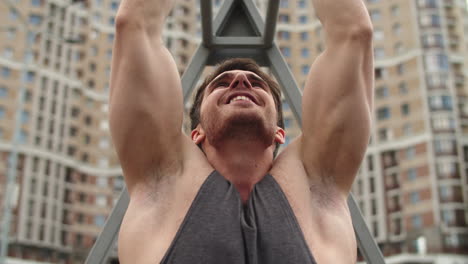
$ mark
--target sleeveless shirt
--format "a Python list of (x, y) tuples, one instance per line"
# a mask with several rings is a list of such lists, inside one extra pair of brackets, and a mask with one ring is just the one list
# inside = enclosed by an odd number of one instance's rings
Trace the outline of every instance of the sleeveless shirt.
[(243, 204), (236, 188), (217, 171), (213, 171), (207, 178), (200, 188), (161, 263), (168, 264), (317, 264), (305, 241), (302, 231), (282, 189), (272, 176), (268, 174), (255, 185), (246, 204)]

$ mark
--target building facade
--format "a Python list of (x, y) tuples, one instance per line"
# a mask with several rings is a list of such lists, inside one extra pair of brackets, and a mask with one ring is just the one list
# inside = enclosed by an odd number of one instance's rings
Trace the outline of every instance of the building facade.
[[(10, 258), (39, 261), (49, 263), (82, 263), (102, 227), (124, 185), (122, 173), (110, 139), (108, 121), (108, 95), (115, 17), (119, 0), (94, 0), (70, 3), (62, 0), (15, 0), (0, 6), (3, 27), (0, 33), (0, 127), (0, 198), (3, 198), (7, 176), (7, 158), (12, 151), (18, 153), (13, 203), (9, 253)], [(468, 254), (468, 179), (466, 169), (468, 158), (468, 13), (465, 1), (459, 0), (424, 0), (402, 1), (366, 0), (366, 4), (374, 25), (375, 83), (374, 123), (369, 147), (352, 191), (373, 234), (386, 257), (394, 256), (392, 263), (404, 263), (418, 254), (426, 252), (430, 260), (422, 263), (437, 263), (439, 254)], [(299, 85), (303, 87), (312, 62), (326, 47), (323, 28), (315, 16), (310, 0), (281, 0), (276, 40)], [(201, 39), (200, 14), (197, 1), (178, 1), (167, 22), (163, 38), (182, 74)], [(286, 103), (284, 109), (287, 143), (300, 134), (300, 129)], [(255, 1), (265, 15), (267, 1)], [(218, 9), (222, 1), (214, 0), (214, 9)], [(22, 104), (18, 104), (19, 91), (23, 91)]]

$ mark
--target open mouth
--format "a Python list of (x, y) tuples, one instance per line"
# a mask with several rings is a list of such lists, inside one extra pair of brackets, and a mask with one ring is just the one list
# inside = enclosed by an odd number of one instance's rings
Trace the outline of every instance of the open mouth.
[(227, 103), (228, 104), (230, 104), (237, 101), (251, 102), (257, 104), (256, 100), (250, 95), (248, 94), (236, 94), (238, 95), (233, 95), (228, 98)]

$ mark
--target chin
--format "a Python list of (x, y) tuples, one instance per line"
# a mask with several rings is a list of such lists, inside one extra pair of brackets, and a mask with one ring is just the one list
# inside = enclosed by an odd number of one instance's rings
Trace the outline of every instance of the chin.
[(235, 139), (246, 141), (259, 141), (267, 146), (271, 145), (274, 140), (275, 130), (276, 126), (270, 124), (261, 116), (251, 111), (236, 111), (236, 113), (226, 116), (220, 120), (204, 120), (202, 126), (206, 128), (206, 134), (212, 144), (222, 143), (225, 140), (237, 140)]

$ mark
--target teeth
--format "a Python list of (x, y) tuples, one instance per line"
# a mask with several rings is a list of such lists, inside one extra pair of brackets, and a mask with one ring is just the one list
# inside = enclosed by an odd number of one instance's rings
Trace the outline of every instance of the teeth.
[(248, 97), (244, 96), (237, 96), (233, 98), (232, 98), (229, 103), (233, 103), (232, 102), (240, 100), (251, 101)]

